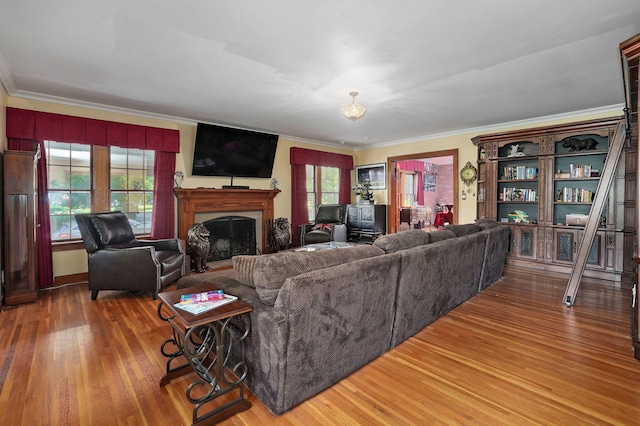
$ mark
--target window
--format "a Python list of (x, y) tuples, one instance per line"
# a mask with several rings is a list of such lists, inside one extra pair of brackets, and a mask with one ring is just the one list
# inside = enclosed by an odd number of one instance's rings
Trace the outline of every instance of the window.
[(151, 232), (151, 225), (154, 179), (153, 173), (154, 167), (154, 152), (136, 149), (130, 149), (115, 147), (110, 147), (110, 196), (111, 210), (120, 210), (126, 214), (136, 234)]
[(315, 213), (319, 204), (335, 204), (339, 203), (339, 169), (334, 167), (330, 167), (306, 165), (306, 178), (307, 204), (309, 216), (309, 221), (315, 220)]
[(62, 242), (82, 238), (73, 215), (95, 211), (121, 210), (128, 216), (136, 234), (150, 234), (154, 181), (153, 177), (154, 159), (154, 151), (97, 146), (53, 141), (45, 141), (49, 183), (49, 195), (51, 230), (52, 242)]
[(80, 233), (75, 222), (74, 214), (91, 212), (91, 147), (87, 145), (74, 144), (51, 141), (44, 141), (46, 151), (49, 186), (50, 219), (52, 235), (52, 240), (69, 240), (73, 238), (80, 238)]
[(416, 175), (412, 173), (401, 172), (402, 180), (402, 193), (400, 194), (401, 198), (401, 205), (405, 207), (413, 206), (416, 200), (415, 187)]

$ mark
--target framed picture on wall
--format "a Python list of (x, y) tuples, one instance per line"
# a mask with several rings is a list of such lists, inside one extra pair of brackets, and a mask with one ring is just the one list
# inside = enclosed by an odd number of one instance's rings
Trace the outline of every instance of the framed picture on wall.
[(423, 189), (426, 191), (431, 192), (436, 192), (436, 176), (434, 175), (424, 175)]
[(355, 166), (356, 174), (356, 181), (361, 184), (367, 181), (371, 182), (370, 188), (375, 190), (380, 189), (386, 189), (386, 163), (378, 163), (380, 164), (375, 164), (359, 166)]

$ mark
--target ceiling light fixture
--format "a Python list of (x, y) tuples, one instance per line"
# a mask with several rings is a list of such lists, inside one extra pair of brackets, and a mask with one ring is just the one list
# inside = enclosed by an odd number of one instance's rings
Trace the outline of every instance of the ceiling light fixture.
[(355, 121), (359, 119), (365, 115), (367, 109), (364, 105), (359, 103), (355, 104), (355, 97), (360, 93), (356, 91), (353, 91), (348, 94), (352, 97), (352, 103), (346, 105), (342, 107), (342, 112), (345, 117), (353, 121)]

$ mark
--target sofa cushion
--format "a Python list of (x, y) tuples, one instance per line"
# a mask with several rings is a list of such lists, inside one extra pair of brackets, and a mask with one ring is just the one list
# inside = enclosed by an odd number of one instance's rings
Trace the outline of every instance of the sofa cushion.
[(236, 276), (236, 280), (248, 286), (255, 288), (255, 285), (253, 277), (253, 271), (255, 263), (259, 256), (251, 255), (237, 255), (232, 258), (233, 270)]
[(114, 212), (112, 213), (106, 213), (94, 216), (90, 218), (100, 238), (100, 241), (103, 246), (122, 245), (131, 243), (135, 239), (135, 235), (127, 218), (122, 212)]
[(468, 235), (473, 233), (480, 232), (481, 228), (476, 224), (471, 223), (471, 224), (452, 225), (448, 225), (443, 228), (446, 230), (450, 230), (454, 232), (457, 236), (461, 236)]
[(253, 284), (263, 303), (273, 306), (281, 288), (287, 278), (299, 275), (308, 272), (360, 259), (382, 255), (384, 251), (377, 247), (370, 245), (360, 245), (353, 247), (328, 249), (308, 252), (304, 251), (297, 252), (293, 251), (257, 256), (253, 266)]
[(476, 224), (480, 227), (481, 230), (483, 230), (499, 226), (501, 226), (500, 222), (497, 221), (492, 219), (485, 218), (481, 218), (476, 220)]
[(329, 232), (331, 232), (335, 224), (331, 223), (317, 223), (319, 224), (315, 224), (312, 228), (312, 231), (317, 230)]
[(402, 231), (397, 233), (384, 235), (376, 239), (373, 244), (388, 253), (393, 253), (413, 247), (430, 243), (429, 234), (421, 230), (413, 229), (412, 230)]
[(449, 230), (443, 230), (439, 231), (433, 231), (428, 233), (429, 235), (430, 242), (433, 243), (444, 240), (452, 238), (456, 238), (457, 236), (453, 231)]

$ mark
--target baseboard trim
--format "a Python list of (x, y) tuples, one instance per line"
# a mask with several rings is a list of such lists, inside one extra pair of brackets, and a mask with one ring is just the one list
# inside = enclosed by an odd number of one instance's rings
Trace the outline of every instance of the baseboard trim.
[(88, 273), (81, 273), (77, 274), (73, 274), (61, 276), (54, 277), (53, 287), (63, 286), (65, 285), (81, 283), (88, 283)]

